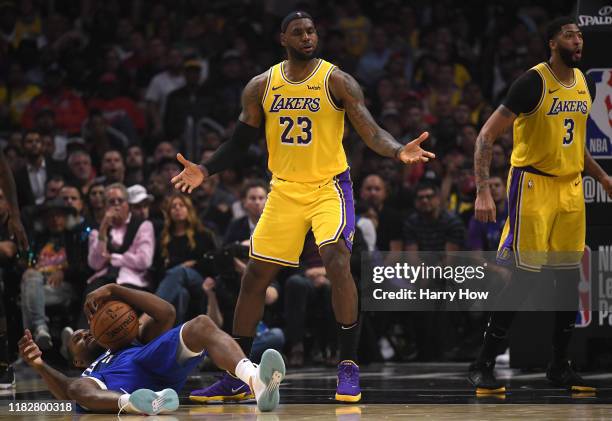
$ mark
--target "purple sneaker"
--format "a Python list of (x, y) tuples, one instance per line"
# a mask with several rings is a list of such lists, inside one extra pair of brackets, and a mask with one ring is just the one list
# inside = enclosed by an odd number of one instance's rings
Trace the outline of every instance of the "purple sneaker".
[(249, 386), (239, 379), (226, 372), (221, 378), (209, 387), (192, 391), (189, 397), (191, 401), (202, 403), (241, 402), (254, 400), (254, 396), (249, 387)]
[(354, 403), (360, 401), (361, 397), (361, 392), (359, 384), (359, 367), (352, 360), (345, 360), (338, 363), (337, 385), (337, 389), (335, 397), (337, 401)]

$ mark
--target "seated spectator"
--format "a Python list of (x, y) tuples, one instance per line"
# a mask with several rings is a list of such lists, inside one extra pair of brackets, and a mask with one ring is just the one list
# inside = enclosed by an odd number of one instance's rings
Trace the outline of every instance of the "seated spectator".
[(21, 286), (23, 326), (34, 333), (34, 339), (41, 349), (50, 349), (52, 345), (52, 340), (45, 316), (45, 307), (58, 304), (69, 305), (74, 298), (74, 288), (72, 284), (80, 280), (79, 249), (67, 227), (67, 216), (75, 213), (74, 208), (65, 205), (62, 199), (58, 198), (46, 202), (40, 209), (40, 214), (44, 220), (44, 230), (35, 235), (31, 243), (31, 256), (28, 269), (23, 274)]
[(57, 198), (61, 189), (64, 185), (65, 182), (63, 177), (59, 175), (55, 175), (49, 178), (45, 184), (45, 201), (48, 201)]
[(107, 151), (112, 150), (122, 151), (126, 149), (131, 141), (121, 132), (109, 125), (99, 110), (92, 110), (88, 119), (83, 128), (82, 136), (88, 146), (91, 157), (94, 164), (98, 163), (100, 159)]
[(101, 171), (101, 181), (106, 185), (117, 183), (123, 183), (125, 176), (125, 166), (122, 154), (119, 150), (108, 150), (103, 155), (100, 169)]
[(24, 110), (33, 98), (40, 94), (40, 90), (36, 85), (28, 83), (24, 77), (24, 73), (21, 64), (15, 61), (9, 66), (7, 79), (5, 84), (0, 85), (0, 104), (4, 104), (0, 109), (0, 121), (3, 127), (11, 127), (16, 128), (21, 126), (21, 120)]
[(161, 161), (165, 159), (171, 159), (175, 160), (176, 158), (177, 150), (171, 142), (163, 141), (165, 142), (161, 142), (155, 147), (153, 155), (153, 165), (158, 166)]
[(153, 199), (152, 195), (148, 194), (146, 188), (140, 185), (136, 184), (127, 188), (128, 196), (128, 203), (130, 208), (130, 212), (135, 216), (143, 220), (149, 220), (149, 215), (150, 205)]
[(367, 206), (373, 209), (375, 213), (376, 224), (376, 246), (378, 250), (385, 251), (401, 251), (403, 248), (403, 240), (402, 235), (398, 227), (401, 227), (402, 219), (400, 212), (387, 203), (387, 187), (382, 177), (376, 174), (369, 174), (363, 181), (360, 192), (360, 200)]
[[(198, 218), (190, 198), (179, 193), (174, 193), (166, 199), (164, 209), (165, 223), (158, 244), (155, 260), (155, 265), (162, 278), (155, 294), (174, 305), (176, 312), (176, 324), (183, 323), (191, 317), (188, 311), (190, 307), (195, 309), (200, 313), (204, 313), (205, 293), (208, 288), (206, 296), (211, 297), (209, 288), (214, 287), (215, 281), (212, 277), (212, 269), (204, 257), (205, 253), (214, 251), (216, 247), (214, 235), (202, 225)], [(223, 321), (219, 313), (215, 295), (212, 303), (208, 303), (209, 315), (217, 325), (222, 326)]]
[(93, 228), (97, 228), (104, 217), (106, 210), (104, 199), (104, 192), (105, 188), (102, 182), (92, 183), (86, 196), (87, 206), (87, 213), (86, 218), (89, 225)]
[(201, 66), (201, 62), (197, 60), (187, 60), (184, 64), (185, 85), (171, 92), (167, 98), (164, 119), (164, 128), (166, 136), (171, 139), (178, 139), (184, 132), (187, 118), (191, 117), (195, 125), (202, 117), (210, 116), (215, 104), (210, 92), (203, 88), (200, 83)]
[[(34, 98), (27, 106), (22, 116), (21, 122), (23, 127), (31, 130), (34, 126), (34, 118), (40, 109), (47, 108), (52, 108), (55, 112), (56, 125), (59, 130), (68, 134), (75, 135), (80, 133), (82, 122), (87, 118), (87, 111), (80, 97), (73, 91), (63, 85), (64, 73), (55, 63), (47, 71), (45, 75), (45, 85), (42, 93)], [(54, 104), (62, 104), (60, 108)]]
[[(114, 183), (105, 188), (104, 195), (106, 211), (98, 229), (92, 230), (89, 240), (88, 263), (91, 269), (95, 271), (94, 275), (87, 280), (87, 285), (84, 292), (85, 295), (103, 285), (113, 283), (144, 290), (150, 289), (151, 283), (147, 276), (147, 272), (152, 265), (155, 243), (155, 237), (153, 227), (150, 221), (144, 221), (130, 213), (127, 201), (128, 195), (125, 186), (119, 183)], [(86, 327), (87, 323), (83, 313), (79, 321), (79, 327)]]
[(69, 154), (67, 162), (70, 173), (70, 179), (79, 187), (82, 192), (86, 194), (94, 180), (96, 175), (95, 169), (93, 168), (91, 158), (88, 152), (82, 149), (78, 149)]
[(266, 202), (268, 191), (268, 187), (266, 183), (260, 180), (254, 180), (249, 183), (243, 188), (242, 195), (242, 206), (246, 213), (246, 215), (231, 222), (225, 234), (224, 240), (224, 244), (228, 244), (236, 242), (241, 242), (250, 237), (262, 213)]
[(96, 109), (100, 110), (107, 122), (113, 127), (119, 130), (134, 142), (137, 138), (137, 134), (144, 135), (145, 125), (145, 121), (144, 114), (133, 100), (126, 96), (122, 96), (119, 91), (119, 82), (116, 74), (108, 72), (102, 75), (99, 80), (97, 95), (88, 101), (89, 110)]
[(63, 163), (47, 159), (43, 155), (41, 136), (37, 131), (31, 130), (27, 130), (23, 138), (22, 149), (26, 159), (26, 166), (15, 173), (15, 181), (20, 208), (43, 203), (45, 199), (45, 189), (47, 180), (54, 175), (65, 175), (65, 167)]
[(68, 143), (68, 139), (65, 134), (58, 130), (56, 124), (55, 111), (51, 108), (42, 108), (35, 116), (34, 130), (38, 131), (41, 135), (43, 137), (44, 143), (47, 143), (49, 149), (53, 149), (52, 154), (45, 152), (45, 156), (59, 161), (65, 161), (66, 157)]
[(173, 49), (168, 52), (167, 59), (167, 69), (155, 75), (150, 82), (145, 95), (145, 99), (147, 102), (148, 117), (152, 123), (152, 135), (158, 138), (163, 132), (163, 117), (165, 112), (167, 96), (173, 91), (181, 87), (186, 83), (182, 72), (183, 68), (183, 57), (181, 52), (177, 49)]
[(147, 188), (148, 192), (154, 197), (149, 209), (149, 215), (155, 226), (163, 225), (164, 217), (162, 209), (165, 198), (170, 190), (170, 185), (165, 182), (165, 177), (155, 170), (149, 177)]
[(136, 145), (132, 145), (127, 150), (125, 161), (126, 172), (125, 175), (125, 185), (129, 187), (136, 184), (144, 185), (146, 182), (146, 176), (147, 172), (145, 168), (144, 153), (142, 147)]

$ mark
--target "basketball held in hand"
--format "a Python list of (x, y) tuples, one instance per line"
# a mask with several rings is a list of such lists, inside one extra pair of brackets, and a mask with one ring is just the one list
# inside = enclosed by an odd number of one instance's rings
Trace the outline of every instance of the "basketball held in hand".
[(100, 345), (111, 350), (118, 350), (128, 345), (137, 337), (139, 324), (137, 315), (133, 308), (127, 304), (120, 301), (112, 300), (105, 303), (94, 313), (93, 317), (90, 321), (90, 329), (92, 334)]

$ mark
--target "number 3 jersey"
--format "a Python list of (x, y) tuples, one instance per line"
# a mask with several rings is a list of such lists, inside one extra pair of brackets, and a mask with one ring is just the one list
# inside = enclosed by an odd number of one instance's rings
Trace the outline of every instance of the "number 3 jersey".
[[(591, 107), (591, 94), (584, 75), (579, 69), (574, 68), (574, 83), (565, 86), (556, 76), (547, 62), (536, 65), (516, 81), (503, 104), (518, 116), (514, 122), (514, 144), (511, 159), (512, 167), (531, 167), (548, 175), (559, 176), (573, 175), (583, 172), (587, 118)], [(537, 105), (525, 108), (516, 105), (516, 101), (512, 97), (518, 94), (516, 87), (527, 87), (526, 80), (534, 80), (539, 76), (540, 81), (528, 86), (541, 86), (540, 90), (525, 91), (522, 96), (526, 98), (531, 97)]]
[(344, 110), (334, 102), (329, 87), (329, 80), (331, 73), (336, 67), (320, 58), (315, 68), (304, 80), (293, 82), (286, 75), (287, 62), (282, 62), (269, 69), (266, 88), (262, 101), (265, 117), (265, 130), (269, 156), (268, 165), (271, 172), (279, 179), (297, 182), (314, 182), (332, 178), (346, 170), (348, 166), (342, 143), (344, 128)]

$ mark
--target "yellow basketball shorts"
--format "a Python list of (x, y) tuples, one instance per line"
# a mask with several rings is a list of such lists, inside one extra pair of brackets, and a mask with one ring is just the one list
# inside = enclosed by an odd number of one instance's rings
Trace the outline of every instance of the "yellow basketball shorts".
[(342, 238), (350, 252), (354, 235), (355, 219), (352, 186), (348, 169), (342, 173), (322, 182), (307, 183), (295, 182), (273, 178), (270, 184), (271, 188), (264, 210), (251, 237), (250, 248), (250, 257), (256, 259), (288, 266), (299, 266), (299, 260), (307, 233), (312, 229), (318, 247), (337, 242)]
[(508, 177), (508, 218), (503, 229), (497, 254), (498, 262), (504, 264), (515, 263), (518, 268), (539, 272), (544, 265), (558, 268), (576, 268), (580, 263), (585, 246), (586, 223), (582, 179), (580, 174), (560, 177), (547, 176), (532, 167), (512, 167)]

